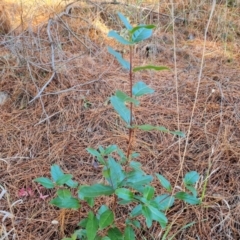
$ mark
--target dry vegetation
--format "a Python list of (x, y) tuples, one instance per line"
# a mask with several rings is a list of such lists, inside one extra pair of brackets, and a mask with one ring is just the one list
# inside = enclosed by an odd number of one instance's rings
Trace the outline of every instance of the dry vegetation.
[[(128, 51), (121, 48), (111, 39), (105, 38), (109, 29), (121, 30), (122, 27), (116, 16), (117, 11), (123, 12), (134, 23), (153, 23), (157, 25), (154, 35), (148, 43), (140, 44), (136, 49), (134, 61), (137, 65), (147, 62), (171, 67), (172, 71), (166, 72), (143, 72), (135, 75), (135, 79), (142, 79), (150, 84), (156, 91), (152, 96), (144, 98), (143, 103), (137, 110), (137, 122), (161, 125), (175, 131), (179, 124), (182, 131), (188, 132), (194, 101), (195, 105), (187, 147), (185, 152), (186, 138), (180, 141), (175, 137), (158, 132), (136, 133), (135, 149), (141, 153), (139, 160), (147, 173), (160, 172), (174, 183), (179, 171), (186, 172), (190, 170), (197, 170), (202, 177), (198, 185), (199, 194), (203, 191), (203, 180), (208, 176), (206, 196), (201, 206), (193, 206), (177, 203), (167, 214), (169, 221), (173, 223), (169, 236), (177, 233), (175, 239), (232, 240), (240, 239), (240, 75), (240, 9), (238, 1), (217, 1), (206, 39), (204, 43), (204, 31), (212, 8), (211, 1), (203, 0), (178, 0), (174, 5), (175, 20), (171, 17), (172, 6), (168, 1), (128, 2), (128, 4), (110, 4), (91, 1), (80, 1), (66, 7), (69, 2), (46, 1), (24, 2), (18, 1), (1, 2), (0, 11), (0, 77), (0, 91), (6, 101), (0, 105), (0, 185), (4, 188), (0, 189), (0, 239), (58, 240), (72, 233), (80, 219), (86, 214), (87, 206), (83, 205), (80, 212), (59, 210), (48, 204), (55, 192), (42, 189), (32, 181), (38, 176), (49, 176), (50, 165), (57, 162), (65, 172), (73, 174), (76, 180), (83, 184), (101, 182), (101, 169), (93, 166), (93, 160), (85, 150), (87, 146), (96, 147), (100, 145), (117, 144), (126, 150), (127, 132), (107, 100), (116, 89), (128, 89), (127, 75), (106, 51), (106, 46), (110, 45), (121, 50), (127, 59)], [(157, 224), (148, 231), (144, 229), (138, 232), (138, 239), (161, 239), (161, 230)], [(128, 209), (123, 208), (118, 210), (120, 227), (123, 222), (122, 218)], [(179, 231), (184, 226), (194, 220), (195, 224), (189, 228)], [(100, 199), (110, 206), (113, 199)], [(204, 63), (201, 69), (202, 53), (205, 45)], [(23, 196), (18, 191), (32, 189)], [(40, 193), (50, 196), (44, 200), (40, 198)], [(52, 220), (57, 220), (58, 224), (52, 224)]]

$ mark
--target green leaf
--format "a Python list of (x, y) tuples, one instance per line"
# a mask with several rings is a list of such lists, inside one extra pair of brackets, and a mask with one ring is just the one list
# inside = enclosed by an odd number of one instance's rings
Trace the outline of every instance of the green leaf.
[(72, 209), (76, 209), (76, 210), (80, 208), (80, 204), (78, 199), (72, 197), (68, 198), (70, 197), (65, 198), (59, 197), (57, 197), (53, 199), (49, 202), (52, 204), (60, 208)]
[(136, 158), (140, 156), (140, 154), (136, 152), (134, 152), (131, 154), (131, 158)]
[(69, 189), (60, 189), (57, 191), (57, 195), (61, 198), (65, 198), (65, 199), (73, 197), (72, 196), (72, 195)]
[(132, 223), (134, 226), (140, 229), (141, 227), (141, 223), (137, 220), (133, 220)]
[(108, 237), (112, 240), (122, 240), (123, 238), (123, 236), (121, 232), (118, 228), (114, 227), (116, 228), (110, 228), (108, 231)]
[(185, 202), (190, 204), (191, 205), (195, 205), (200, 204), (200, 200), (197, 198), (185, 192), (179, 192), (175, 194), (175, 197), (178, 199), (185, 201)]
[(81, 220), (78, 224), (78, 226), (85, 228), (86, 228), (87, 222), (88, 222), (88, 218), (85, 218)]
[(135, 125), (132, 127), (137, 128), (141, 130), (147, 131), (156, 130), (167, 133), (170, 133), (170, 131), (164, 127), (162, 126), (154, 126), (149, 124), (146, 124), (142, 125)]
[(163, 175), (157, 174), (156, 175), (157, 177), (163, 187), (170, 192), (172, 191), (172, 188), (170, 183)]
[(98, 220), (99, 219), (101, 215), (102, 214), (106, 211), (110, 209), (105, 205), (102, 205), (99, 209), (97, 215)]
[(109, 31), (108, 36), (108, 37), (112, 37), (114, 38), (119, 42), (124, 45), (131, 45), (134, 43), (127, 40), (118, 34), (117, 32), (113, 31)]
[(57, 185), (60, 186), (68, 182), (73, 176), (74, 175), (68, 174), (64, 174), (63, 176), (59, 178), (56, 182)]
[(144, 124), (146, 125), (134, 125), (134, 127), (140, 129), (140, 130), (149, 131), (154, 130), (157, 128), (155, 126), (148, 124)]
[(180, 131), (169, 131), (170, 133), (177, 136), (185, 138), (184, 137), (186, 136), (184, 132)]
[[(136, 28), (132, 29), (131, 34), (132, 32), (132, 42), (137, 43), (146, 39), (147, 39), (152, 36), (152, 28), (149, 28), (150, 24), (149, 26), (145, 25), (141, 26), (137, 26)], [(152, 24), (151, 26), (153, 26)]]
[(118, 97), (114, 96), (113, 96), (109, 99), (111, 100), (111, 104), (112, 104), (115, 110), (128, 125), (130, 124), (130, 111), (125, 105)]
[(143, 66), (135, 67), (133, 68), (133, 72), (136, 72), (142, 70), (149, 70), (147, 69), (151, 70), (155, 70), (159, 71), (164, 70), (169, 70), (169, 68), (164, 66), (160, 66), (146, 65), (148, 66)]
[(105, 151), (103, 147), (101, 146), (100, 145), (98, 149), (99, 149), (101, 155), (104, 155)]
[(114, 217), (114, 215), (112, 211), (108, 209), (109, 210), (107, 210), (100, 215), (99, 224), (99, 226), (100, 230), (101, 230), (109, 226), (113, 223)]
[(98, 151), (92, 148), (87, 148), (87, 150), (91, 155), (96, 157), (100, 157), (101, 155)]
[(154, 202), (157, 204), (155, 205), (159, 210), (164, 211), (168, 210), (169, 208), (173, 206), (174, 202), (174, 197), (168, 194), (164, 194), (157, 196), (154, 200)]
[(115, 145), (112, 145), (108, 146), (105, 150), (105, 155), (108, 155), (117, 150), (119, 148)]
[(57, 165), (55, 164), (51, 166), (51, 175), (54, 181), (57, 182), (60, 178), (64, 176), (64, 174), (60, 167)]
[(115, 193), (119, 198), (129, 201), (134, 199), (134, 195), (129, 189), (123, 188), (118, 188), (115, 192)]
[(73, 188), (77, 188), (78, 186), (78, 182), (74, 181), (71, 179), (69, 180), (65, 183), (65, 184), (70, 187)]
[(152, 199), (154, 195), (154, 191), (155, 191), (154, 187), (148, 185), (146, 186), (145, 187), (143, 193), (143, 197), (147, 199), (148, 200)]
[(151, 29), (153, 29), (157, 26), (153, 25), (139, 25), (135, 27), (130, 30), (129, 32), (132, 34), (138, 30), (142, 28)]
[(124, 240), (135, 240), (135, 233), (132, 227), (131, 226), (127, 226), (124, 231)]
[(132, 89), (133, 95), (137, 97), (147, 94), (151, 94), (154, 93), (154, 90), (146, 85), (144, 82), (140, 81), (135, 84), (134, 85)]
[(127, 174), (126, 179), (127, 179), (125, 185), (131, 187), (136, 190), (140, 191), (141, 193), (144, 189), (144, 185), (148, 185), (153, 179), (154, 178), (150, 175), (143, 175), (143, 172), (141, 171), (132, 171)]
[(122, 55), (110, 47), (108, 47), (108, 52), (114, 56), (118, 61), (124, 69), (129, 70), (130, 70), (130, 63), (124, 59), (123, 60)]
[(195, 189), (196, 188), (190, 185), (186, 185), (185, 187), (192, 193), (194, 197), (197, 197), (197, 190)]
[(127, 30), (132, 30), (133, 27), (131, 25), (128, 21), (126, 17), (122, 14), (118, 12), (118, 15), (120, 19), (123, 23), (125, 26)]
[(114, 193), (114, 189), (110, 186), (102, 185), (104, 184), (95, 184), (91, 186), (83, 186), (85, 185), (80, 186), (79, 191), (78, 189), (78, 194), (80, 199), (84, 199), (85, 197), (90, 198), (92, 198), (104, 195), (104, 196), (108, 196)]
[(141, 167), (141, 163), (135, 161), (131, 161), (129, 164), (130, 167), (135, 170), (138, 171), (142, 172)]
[(88, 215), (88, 221), (86, 227), (87, 235), (87, 239), (90, 240), (94, 240), (97, 234), (98, 226), (98, 221), (93, 212), (91, 210)]
[(102, 240), (112, 240), (108, 237), (106, 236), (102, 238), (100, 239)]
[(142, 213), (142, 205), (140, 204), (135, 207), (133, 209), (130, 214), (131, 217), (135, 217), (141, 215)]
[(150, 209), (146, 206), (143, 206), (142, 209), (142, 213), (145, 218), (148, 229), (149, 228), (152, 226), (152, 219), (153, 221), (152, 216)]
[[(54, 181), (56, 182), (61, 178), (65, 175), (64, 174), (60, 167), (57, 165), (55, 164), (51, 166), (51, 175)], [(65, 183), (65, 184), (72, 188), (76, 188), (78, 185), (79, 184), (71, 179), (69, 180)]]
[(94, 198), (90, 198), (86, 197), (83, 199), (87, 202), (90, 207), (93, 207), (94, 205)]
[(36, 178), (34, 181), (39, 183), (43, 186), (48, 189), (50, 189), (54, 188), (54, 183), (48, 178), (42, 177), (38, 177), (40, 178)]
[(109, 181), (114, 189), (116, 189), (125, 178), (125, 175), (120, 164), (115, 161), (112, 157), (109, 157), (108, 160), (108, 166), (110, 170), (110, 177)]
[(136, 106), (137, 106), (141, 103), (139, 101), (135, 99), (128, 96), (128, 95), (121, 91), (117, 90), (116, 92), (116, 96), (123, 102), (125, 103), (126, 102), (131, 102)]
[(158, 221), (163, 229), (164, 228), (165, 228), (168, 222), (168, 220), (165, 215), (165, 214), (161, 212), (156, 208), (154, 207), (149, 205), (148, 207), (151, 213), (151, 215), (152, 219)]
[(195, 171), (191, 171), (187, 173), (186, 174), (183, 181), (184, 181), (185, 186), (188, 185), (194, 185), (199, 179), (199, 174)]

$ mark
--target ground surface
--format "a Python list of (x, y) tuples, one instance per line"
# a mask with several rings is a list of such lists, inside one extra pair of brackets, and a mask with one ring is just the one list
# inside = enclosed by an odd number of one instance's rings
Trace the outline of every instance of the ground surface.
[[(10, 16), (12, 8), (23, 18), (18, 24), (14, 23), (14, 31), (1, 36), (0, 71), (0, 91), (7, 93), (10, 98), (1, 106), (0, 129), (0, 184), (7, 192), (0, 199), (0, 215), (2, 219), (0, 233), (1, 239), (60, 239), (71, 234), (82, 216), (86, 214), (87, 208), (83, 206), (80, 212), (58, 209), (48, 204), (55, 192), (40, 188), (33, 180), (40, 176), (49, 176), (50, 166), (54, 163), (59, 164), (65, 172), (73, 174), (75, 179), (82, 184), (96, 183), (101, 181), (101, 169), (93, 166), (93, 160), (86, 151), (86, 147), (95, 147), (116, 144), (126, 151), (127, 131), (117, 115), (109, 104), (108, 99), (117, 89), (128, 91), (128, 75), (106, 51), (107, 44), (124, 53), (124, 57), (128, 58), (128, 48), (123, 49), (113, 40), (105, 37), (109, 29), (121, 30), (122, 27), (115, 12), (120, 11), (129, 16), (132, 22), (145, 22), (158, 24), (153, 36), (148, 42), (139, 44), (135, 50), (134, 65), (150, 63), (169, 66), (172, 71), (154, 72), (145, 71), (135, 75), (135, 80), (143, 80), (156, 90), (152, 96), (144, 97), (141, 106), (135, 110), (136, 122), (165, 126), (172, 130), (177, 130), (179, 124), (181, 130), (187, 134), (190, 128), (189, 139), (185, 152), (186, 138), (180, 140), (173, 136), (157, 132), (136, 132), (134, 147), (141, 155), (138, 159), (147, 173), (152, 174), (156, 172), (163, 174), (174, 184), (179, 171), (183, 173), (194, 169), (202, 175), (197, 187), (200, 196), (204, 187), (204, 180), (208, 179), (205, 198), (200, 206), (191, 206), (178, 202), (167, 214), (170, 222), (174, 222), (168, 237), (177, 233), (174, 239), (240, 239), (240, 107), (240, 31), (239, 8), (226, 5), (224, 1), (216, 6), (205, 43), (204, 33), (212, 6), (205, 1), (195, 5), (180, 0), (174, 7), (176, 16), (173, 35), (173, 26), (171, 16), (171, 5), (167, 3), (159, 4), (154, 2), (132, 6), (107, 4), (79, 3), (69, 8), (64, 16), (64, 4), (40, 8), (39, 19), (31, 7), (22, 9), (20, 4), (13, 8), (7, 7)], [(161, 228), (156, 224), (148, 231), (138, 232), (139, 239), (161, 239)], [(196, 222), (190, 228), (179, 230), (189, 222)], [(98, 200), (97, 205), (104, 201), (111, 207), (111, 199)], [(118, 215), (124, 219), (125, 209), (119, 209)], [(204, 61), (201, 68), (203, 47), (205, 46)], [(45, 199), (40, 198), (40, 194), (49, 196)], [(26, 18), (27, 12), (31, 12), (31, 18)], [(57, 220), (59, 224), (53, 225), (52, 220)], [(35, 98), (41, 90), (40, 98)], [(164, 190), (156, 186), (160, 193)], [(43, 88), (50, 78), (49, 84)], [(120, 218), (120, 224), (125, 221)]]

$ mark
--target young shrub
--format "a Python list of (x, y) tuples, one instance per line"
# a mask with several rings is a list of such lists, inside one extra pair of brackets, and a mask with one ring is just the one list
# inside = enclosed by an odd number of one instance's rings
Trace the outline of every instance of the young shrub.
[[(155, 175), (167, 193), (159, 195), (155, 193), (155, 189), (151, 184), (155, 176), (147, 175), (141, 168), (141, 164), (133, 159), (140, 155), (132, 150), (132, 139), (133, 133), (136, 129), (146, 131), (161, 131), (168, 134), (173, 134), (184, 138), (184, 133), (180, 131), (171, 131), (162, 126), (155, 126), (148, 124), (138, 125), (134, 124), (133, 108), (140, 106), (140, 97), (147, 94), (151, 94), (155, 91), (144, 82), (140, 81), (133, 84), (133, 73), (139, 71), (148, 69), (158, 71), (169, 69), (164, 66), (158, 66), (150, 65), (133, 67), (132, 62), (134, 45), (151, 37), (155, 25), (141, 25), (133, 27), (121, 13), (117, 13), (128, 32), (127, 38), (124, 38), (114, 31), (110, 31), (108, 36), (114, 38), (122, 44), (129, 46), (130, 54), (130, 61), (125, 60), (120, 53), (109, 47), (108, 48), (109, 53), (113, 55), (124, 69), (128, 70), (129, 74), (129, 95), (121, 90), (117, 90), (115, 95), (111, 96), (110, 101), (115, 110), (125, 123), (129, 131), (129, 135), (127, 152), (125, 153), (115, 145), (111, 145), (105, 148), (101, 146), (97, 149), (87, 148), (87, 150), (103, 167), (102, 174), (105, 180), (106, 184), (80, 185), (72, 180), (72, 175), (63, 173), (59, 166), (55, 165), (51, 166), (51, 173), (52, 179), (41, 177), (34, 180), (49, 189), (57, 187), (57, 196), (50, 203), (60, 208), (64, 208), (79, 209), (81, 201), (86, 201), (92, 210), (95, 198), (102, 196), (113, 196), (113, 206), (110, 208), (104, 204), (99, 208), (97, 212), (90, 210), (86, 218), (80, 220), (78, 229), (74, 232), (70, 238), (64, 238), (65, 240), (70, 239), (85, 239), (92, 240), (101, 239), (103, 240), (116, 239), (132, 240), (137, 239), (135, 231), (141, 228), (143, 223), (139, 221), (139, 216), (143, 216), (145, 220), (145, 224), (149, 229), (152, 225), (153, 221), (157, 221), (164, 230), (168, 224), (168, 220), (165, 212), (173, 205), (176, 198), (184, 201), (189, 204), (200, 204), (195, 185), (199, 178), (199, 174), (194, 171), (187, 173), (183, 179), (183, 183), (188, 192), (183, 191), (172, 194), (173, 190), (169, 181), (163, 175), (157, 174)], [(125, 220), (125, 227), (123, 230), (119, 229), (115, 216), (118, 205), (128, 205), (131, 204), (132, 209)], [(77, 188), (77, 197), (73, 196), (69, 188)]]

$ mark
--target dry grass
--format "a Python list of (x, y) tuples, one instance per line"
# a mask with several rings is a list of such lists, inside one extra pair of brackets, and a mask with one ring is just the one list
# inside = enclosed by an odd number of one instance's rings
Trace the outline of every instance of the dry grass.
[[(126, 150), (127, 130), (106, 100), (117, 89), (129, 90), (127, 75), (106, 51), (107, 44), (122, 50), (113, 40), (106, 38), (106, 31), (113, 28), (121, 31), (122, 27), (116, 16), (116, 12), (120, 11), (127, 15), (131, 13), (131, 21), (136, 22), (153, 22), (158, 26), (151, 40), (137, 47), (134, 62), (137, 65), (147, 62), (171, 67), (174, 71), (164, 72), (143, 72), (135, 75), (135, 80), (142, 79), (156, 90), (152, 96), (143, 98), (141, 106), (135, 110), (136, 122), (162, 125), (174, 131), (179, 125), (181, 130), (188, 132), (194, 100), (196, 103), (184, 159), (183, 155), (186, 141), (182, 140), (181, 145), (175, 137), (157, 132), (137, 132), (134, 147), (142, 156), (138, 159), (148, 174), (159, 172), (168, 178), (174, 184), (179, 173), (180, 178), (176, 185), (181, 183), (180, 161), (183, 173), (195, 169), (201, 174), (202, 178), (198, 185), (199, 194), (204, 190), (204, 179), (208, 176), (206, 194), (202, 205), (193, 207), (178, 202), (167, 214), (169, 222), (173, 222), (169, 237), (176, 233), (175, 239), (240, 239), (240, 207), (239, 203), (240, 181), (239, 147), (240, 133), (240, 69), (239, 34), (240, 36), (239, 7), (228, 7), (225, 1), (216, 5), (208, 33), (204, 61), (197, 100), (196, 93), (204, 43), (204, 32), (211, 8), (210, 1), (197, 1), (178, 1), (174, 6), (175, 21), (173, 25), (170, 2), (132, 3), (133, 6), (106, 4), (77, 3), (63, 15), (64, 3), (46, 7), (43, 3), (36, 5), (27, 5), (23, 8), (20, 3), (5, 1), (9, 16), (15, 16), (16, 22), (12, 17), (11, 32), (1, 35), (0, 72), (0, 91), (7, 93), (10, 97), (4, 105), (0, 105), (1, 112), (0, 123), (0, 183), (6, 193), (0, 197), (0, 215), (2, 219), (0, 233), (1, 239), (51, 239), (59, 239), (72, 233), (80, 219), (85, 216), (88, 209), (84, 204), (80, 212), (59, 210), (48, 204), (49, 200), (56, 192), (42, 189), (32, 181), (38, 176), (49, 176), (50, 164), (57, 163), (68, 173), (72, 173), (81, 184), (89, 184), (101, 181), (101, 170), (93, 167), (91, 158), (85, 149), (89, 146), (94, 147), (101, 145), (116, 144)], [(157, 223), (148, 231), (144, 229), (138, 232), (139, 239), (161, 239), (162, 233)], [(33, 188), (32, 196), (18, 197), (19, 189)], [(120, 228), (125, 221), (121, 218), (129, 210), (122, 207), (118, 212)], [(111, 206), (112, 199), (104, 198), (97, 201), (97, 207), (103, 203)], [(190, 228), (179, 230), (184, 226), (194, 220), (195, 224)], [(39, 199), (40, 193), (50, 196), (46, 200)], [(125, 48), (123, 56), (128, 57), (128, 52)], [(176, 41), (174, 48), (173, 27)], [(176, 53), (176, 65), (174, 65), (174, 53)], [(52, 224), (52, 220), (57, 220), (59, 224)], [(176, 93), (176, 80), (179, 87)]]

